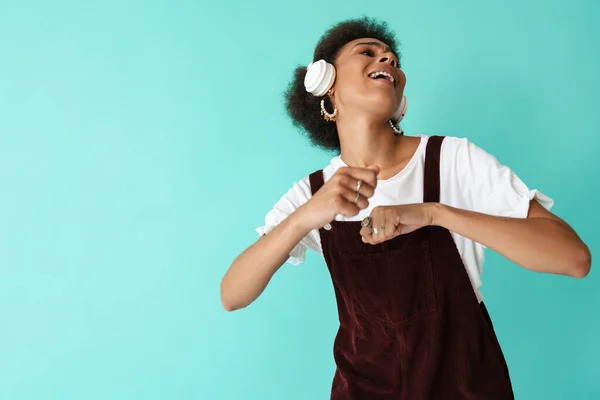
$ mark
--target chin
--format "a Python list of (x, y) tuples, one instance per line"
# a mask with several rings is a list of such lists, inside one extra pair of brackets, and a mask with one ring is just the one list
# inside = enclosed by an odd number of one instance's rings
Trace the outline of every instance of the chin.
[(399, 106), (399, 102), (394, 98), (388, 95), (384, 96), (378, 96), (378, 98), (370, 100), (368, 109), (372, 110), (373, 114), (381, 114), (383, 119), (383, 116), (387, 116), (388, 120), (394, 113), (394, 110)]

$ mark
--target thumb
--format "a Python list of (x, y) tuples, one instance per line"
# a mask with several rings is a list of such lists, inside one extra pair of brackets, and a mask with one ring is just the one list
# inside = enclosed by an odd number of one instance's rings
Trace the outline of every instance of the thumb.
[(376, 172), (377, 173), (379, 173), (380, 169), (380, 167), (376, 165), (371, 165), (366, 168)]

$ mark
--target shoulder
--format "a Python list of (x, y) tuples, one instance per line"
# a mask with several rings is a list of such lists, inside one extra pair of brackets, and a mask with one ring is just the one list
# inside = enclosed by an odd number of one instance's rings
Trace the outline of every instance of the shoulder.
[(465, 137), (446, 137), (443, 141), (440, 158), (440, 174), (445, 185), (443, 185), (441, 196), (444, 200), (458, 207), (473, 210), (482, 210), (486, 208), (482, 205), (488, 201), (490, 196), (508, 192), (517, 186), (522, 186), (517, 176), (506, 166), (500, 163), (494, 156)]
[(487, 166), (500, 166), (497, 158), (467, 138), (463, 137), (457, 137), (449, 136), (444, 138), (442, 146), (440, 160), (442, 165), (447, 168), (452, 167), (456, 169), (478, 169)]
[(462, 152), (467, 151), (472, 147), (478, 147), (473, 143), (469, 139), (465, 137), (445, 136), (443, 142), (442, 147), (442, 151), (445, 155), (449, 155), (454, 154), (458, 152)]

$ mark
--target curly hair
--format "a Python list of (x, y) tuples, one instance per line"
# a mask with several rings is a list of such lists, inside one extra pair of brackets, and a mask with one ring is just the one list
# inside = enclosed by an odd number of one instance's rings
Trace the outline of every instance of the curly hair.
[[(341, 147), (335, 123), (325, 121), (320, 114), (320, 99), (307, 92), (304, 86), (304, 80), (307, 70), (307, 66), (298, 66), (294, 72), (293, 79), (289, 84), (284, 94), (287, 113), (291, 118), (295, 127), (299, 128), (310, 140), (313, 144), (324, 149), (339, 152)], [(394, 34), (388, 27), (386, 23), (367, 17), (352, 19), (338, 23), (325, 32), (319, 41), (314, 52), (313, 61), (322, 59), (334, 65), (340, 50), (345, 44), (360, 38), (374, 38), (388, 45), (396, 55), (401, 59), (397, 48), (398, 44)]]

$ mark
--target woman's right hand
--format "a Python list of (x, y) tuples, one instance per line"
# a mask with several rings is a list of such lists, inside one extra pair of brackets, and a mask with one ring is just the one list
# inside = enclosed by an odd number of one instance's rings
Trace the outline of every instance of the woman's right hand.
[[(253, 302), (263, 291), (274, 274), (289, 257), (290, 251), (313, 229), (320, 229), (335, 219), (336, 215), (341, 214), (348, 217), (357, 215), (360, 210), (369, 206), (368, 199), (373, 195), (377, 182), (378, 167), (360, 168), (345, 167), (339, 169), (336, 173), (319, 191), (287, 218), (279, 224), (269, 233), (261, 238), (236, 258), (223, 278), (221, 284), (221, 298), (224, 308), (230, 311), (245, 307)], [(357, 184), (358, 180), (362, 180), (358, 199), (355, 204)]]
[[(297, 210), (301, 212), (301, 217), (302, 225), (310, 230), (315, 229), (319, 229), (334, 220), (337, 215), (341, 214), (347, 217), (352, 217), (356, 215), (363, 209), (367, 208), (369, 204), (368, 200), (374, 193), (377, 183), (377, 175), (379, 172), (379, 167), (375, 166), (371, 166), (367, 168), (349, 167), (343, 167), (337, 170), (334, 176), (322, 186), (312, 198)], [(359, 195), (357, 200), (357, 188), (359, 179), (362, 182), (360, 186)]]

